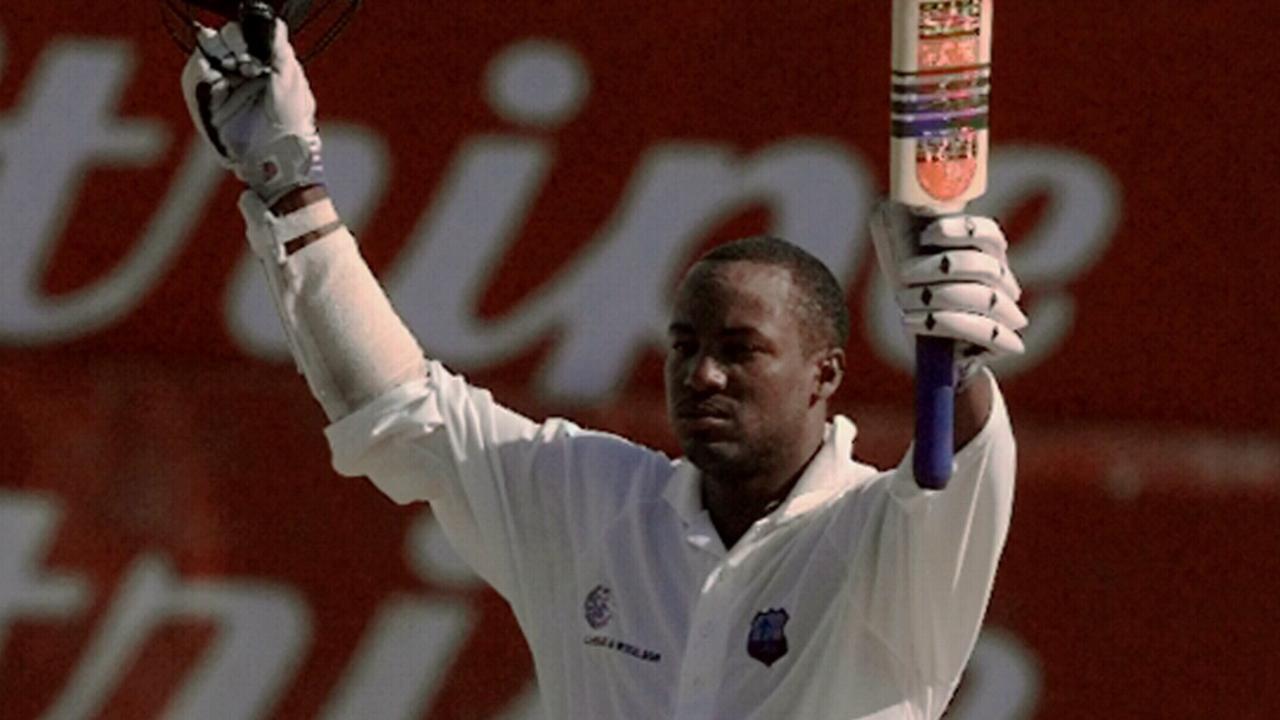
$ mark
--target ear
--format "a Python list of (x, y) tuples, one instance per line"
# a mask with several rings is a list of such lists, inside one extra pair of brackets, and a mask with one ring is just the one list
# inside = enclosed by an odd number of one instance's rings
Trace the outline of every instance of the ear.
[(812, 398), (813, 402), (825, 402), (833, 396), (839, 387), (843, 379), (846, 359), (844, 350), (837, 348), (829, 348), (820, 352), (815, 360), (817, 376)]

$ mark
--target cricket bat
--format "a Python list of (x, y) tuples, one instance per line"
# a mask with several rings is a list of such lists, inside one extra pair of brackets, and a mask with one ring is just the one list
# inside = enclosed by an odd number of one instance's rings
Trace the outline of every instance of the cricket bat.
[[(989, 106), (993, 0), (893, 0), (890, 172), (890, 200), (909, 206), (920, 228), (936, 217), (962, 212), (967, 202), (985, 193), (987, 183)], [(918, 337), (916, 351), (916, 425), (913, 469), (917, 483), (923, 488), (943, 489), (950, 478), (953, 460), (954, 424), (954, 341), (946, 338)]]

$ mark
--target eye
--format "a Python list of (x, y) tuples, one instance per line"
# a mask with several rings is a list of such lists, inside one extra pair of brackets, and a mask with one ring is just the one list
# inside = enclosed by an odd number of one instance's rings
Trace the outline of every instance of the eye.
[(761, 350), (755, 345), (748, 342), (734, 341), (723, 343), (721, 350), (723, 356), (726, 360), (740, 362), (748, 360)]
[(670, 346), (670, 351), (674, 354), (683, 356), (687, 356), (696, 352), (697, 348), (696, 342), (688, 338), (681, 337), (672, 339)]

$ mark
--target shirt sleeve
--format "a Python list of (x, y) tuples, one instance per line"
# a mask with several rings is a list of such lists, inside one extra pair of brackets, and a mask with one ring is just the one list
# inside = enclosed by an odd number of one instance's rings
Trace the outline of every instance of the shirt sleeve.
[(1016, 450), (1005, 403), (989, 372), (984, 371), (985, 381), (993, 384), (993, 407), (984, 428), (956, 455), (952, 478), (945, 490), (922, 490), (913, 480), (911, 451), (897, 468), (877, 480), (872, 490), (883, 493), (881, 518), (873, 544), (874, 586), (870, 621), (874, 630), (924, 687), (922, 695), (930, 698), (928, 718), (942, 712), (977, 641), (1010, 521), (1016, 461)]
[(540, 448), (556, 444), (579, 430), (569, 421), (551, 420), (539, 424), (496, 403), (488, 391), (472, 386), (437, 362), (430, 361), (427, 376), (395, 388), (326, 429), (335, 470), (346, 477), (367, 476), (377, 488), (398, 504), (428, 500), (435, 516), (463, 560), (510, 602), (517, 585), (518, 544), (530, 540), (521, 536), (521, 514), (534, 514), (532, 505), (555, 508), (555, 500), (537, 496), (556, 491), (562, 483), (533, 483), (534, 465)]

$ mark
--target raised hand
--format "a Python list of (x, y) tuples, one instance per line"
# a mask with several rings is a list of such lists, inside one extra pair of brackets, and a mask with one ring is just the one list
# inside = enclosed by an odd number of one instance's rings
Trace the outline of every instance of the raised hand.
[(971, 374), (980, 362), (1025, 351), (1020, 332), (1029, 322), (1017, 304), (1022, 291), (1007, 261), (1007, 240), (997, 223), (989, 218), (971, 215), (953, 215), (939, 218), (922, 227), (904, 206), (884, 201), (873, 212), (871, 228), (881, 268), (893, 288), (902, 313), (904, 328), (913, 335), (955, 338), (957, 361), (963, 375)]
[(316, 103), (305, 75), (289, 42), (287, 26), (277, 19), (270, 63), (264, 63), (250, 54), (239, 24), (231, 21), (218, 30), (201, 26), (196, 32), (196, 47), (182, 74), (183, 95), (194, 124), (232, 171), (262, 198), (268, 208), (294, 189), (323, 183), (321, 142), (315, 123)]

